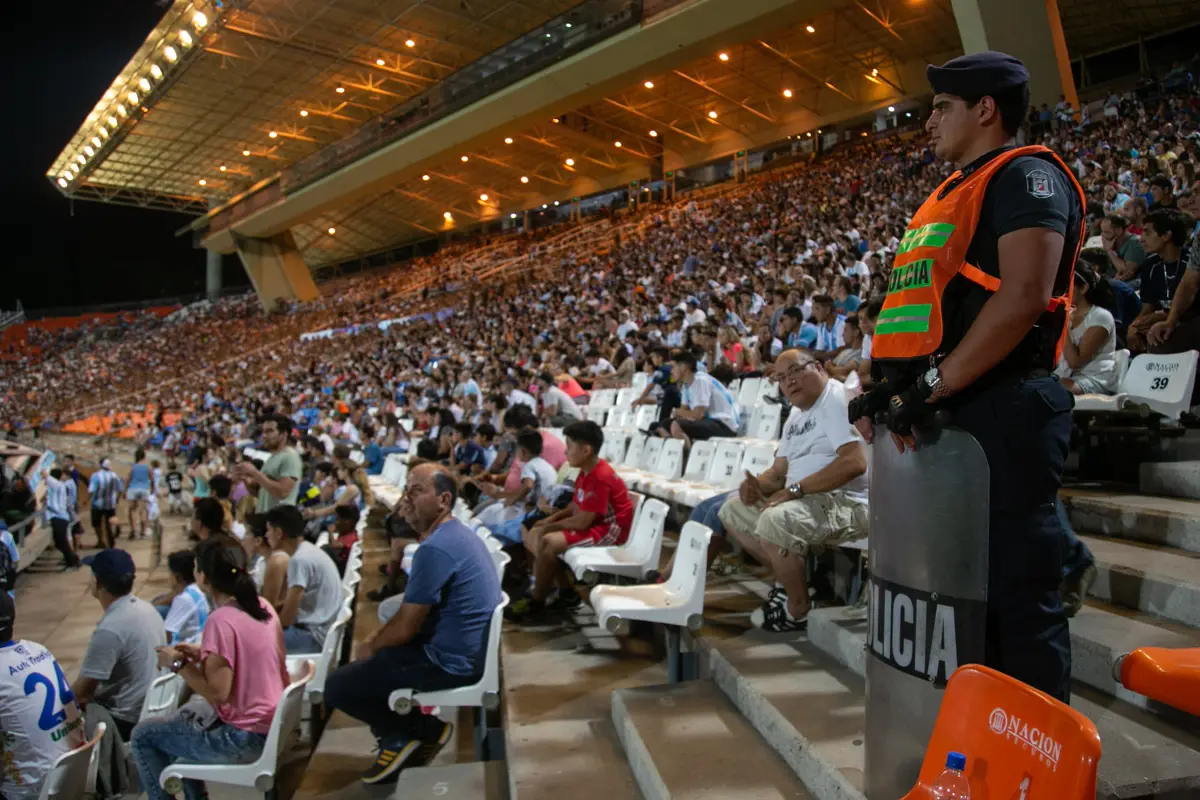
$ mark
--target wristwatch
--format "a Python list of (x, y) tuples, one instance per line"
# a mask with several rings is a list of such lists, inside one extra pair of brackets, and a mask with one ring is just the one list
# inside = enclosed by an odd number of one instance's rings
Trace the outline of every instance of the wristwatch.
[(943, 382), (940, 370), (937, 366), (933, 366), (924, 373), (922, 377), (922, 382), (927, 389), (927, 396), (939, 396), (939, 390), (943, 388)]
[(791, 494), (793, 499), (798, 499), (804, 496), (805, 493), (801, 486), (801, 483), (798, 481), (787, 486), (787, 491)]
[(177, 659), (171, 663), (170, 668), (172, 672), (177, 674), (186, 664), (186, 660), (182, 659)]

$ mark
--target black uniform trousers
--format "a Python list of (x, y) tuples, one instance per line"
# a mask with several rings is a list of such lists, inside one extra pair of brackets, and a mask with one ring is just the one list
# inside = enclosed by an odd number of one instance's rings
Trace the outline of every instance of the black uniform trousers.
[(990, 539), (985, 664), (1066, 702), (1070, 699), (1071, 647), (1068, 624), (1058, 591), (1063, 575), (1063, 546), (1065, 531), (1055, 505), (1070, 438), (1073, 398), (1055, 377), (1004, 380), (970, 397), (954, 410), (954, 424), (970, 433), (981, 444), (990, 468)]

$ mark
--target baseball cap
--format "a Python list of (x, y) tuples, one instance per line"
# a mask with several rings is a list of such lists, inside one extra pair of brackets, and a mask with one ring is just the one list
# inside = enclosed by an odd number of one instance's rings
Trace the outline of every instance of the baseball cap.
[(90, 567), (97, 580), (104, 582), (114, 581), (128, 575), (134, 575), (136, 571), (133, 559), (126, 550), (117, 548), (110, 548), (82, 559), (82, 563)]
[(941, 66), (929, 65), (926, 70), (927, 78), (934, 92), (940, 94), (948, 94), (963, 98), (977, 98), (1005, 89), (1028, 83), (1030, 76), (1024, 64), (1018, 59), (1008, 54), (995, 51), (984, 51), (951, 59)]

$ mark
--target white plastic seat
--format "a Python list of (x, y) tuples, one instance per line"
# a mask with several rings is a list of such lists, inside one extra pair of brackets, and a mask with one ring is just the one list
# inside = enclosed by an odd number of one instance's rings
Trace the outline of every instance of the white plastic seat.
[(632, 469), (624, 466), (616, 469), (617, 474), (627, 485), (632, 487), (637, 480), (651, 474), (662, 452), (666, 440), (657, 437), (649, 437), (642, 449), (636, 469)]
[(614, 407), (616, 400), (616, 390), (612, 389), (601, 389), (591, 392), (590, 400), (588, 406), (591, 408), (608, 409)]
[[(1140, 354), (1129, 361), (1115, 395), (1082, 395), (1075, 398), (1074, 410), (1090, 412), (1116, 412), (1133, 405), (1144, 405), (1169, 420), (1177, 420), (1181, 414), (1189, 409), (1196, 378), (1198, 352), (1194, 350), (1183, 353), (1167, 355)], [(1122, 359), (1119, 351), (1117, 355), (1118, 370), (1120, 371)]]
[(300, 722), (305, 689), (315, 674), (315, 664), (308, 659), (300, 676), (294, 676), (291, 684), (285, 688), (277, 705), (262, 753), (256, 761), (246, 764), (198, 764), (187, 762), (176, 762), (165, 768), (159, 777), (160, 784), (169, 795), (181, 793), (181, 780), (190, 779), (256, 789), (264, 794), (274, 791), (280, 756)]
[(504, 570), (511, 560), (511, 557), (501, 549), (491, 550), (492, 561), (497, 571), (498, 579), (503, 581)]
[(629, 430), (634, 426), (635, 414), (633, 410), (629, 408), (616, 408), (609, 411), (606, 423), (607, 427), (613, 429)]
[(678, 439), (669, 439), (664, 441), (660, 454), (649, 474), (645, 474), (633, 481), (633, 487), (642, 493), (655, 494), (650, 488), (655, 484), (678, 480), (683, 468), (684, 454), (683, 441)]
[(601, 449), (600, 458), (612, 465), (619, 465), (624, 458), (627, 439), (627, 435), (622, 431), (612, 427), (604, 428), (604, 443)]
[(614, 406), (617, 410), (628, 410), (632, 408), (632, 403), (640, 393), (629, 387), (617, 390)]
[(590, 601), (601, 627), (618, 634), (627, 632), (630, 621), (642, 621), (675, 626), (698, 630), (703, 622), (707, 551), (712, 532), (709, 528), (697, 522), (689, 521), (683, 527), (670, 579), (666, 583), (635, 586), (599, 586), (592, 590)]
[(718, 439), (716, 443), (716, 448), (705, 482), (701, 485), (696, 485), (681, 489), (675, 493), (675, 501), (683, 505), (692, 507), (709, 498), (738, 487), (742, 480), (743, 476), (739, 468), (742, 462), (746, 446), (743, 442), (731, 439)]
[(631, 387), (635, 393), (634, 395), (635, 399), (642, 394), (649, 382), (650, 376), (643, 372), (638, 372), (633, 377)]
[(612, 465), (618, 472), (623, 469), (630, 470), (636, 470), (641, 459), (641, 455), (649, 438), (643, 435), (635, 434), (631, 438), (621, 463)]
[(420, 692), (411, 688), (397, 689), (389, 695), (388, 706), (398, 714), (406, 714), (419, 706), (434, 706), (445, 708), (477, 707), (489, 710), (498, 708), (500, 700), (499, 692), (500, 684), (499, 664), (500, 654), (500, 638), (503, 625), (503, 612), (509, 601), (507, 595), (503, 595), (501, 601), (494, 610), (489, 626), (486, 647), (484, 672), (480, 680), (472, 685), (435, 692)]
[[(343, 640), (348, 619), (342, 619), (339, 613), (339, 618), (331, 625), (327, 633), (321, 650), (316, 660), (314, 673), (305, 690), (305, 695), (313, 705), (323, 703), (323, 694), (326, 680), (329, 674), (335, 669), (342, 650)], [(305, 662), (313, 658), (313, 653), (286, 656), (286, 662), (289, 675), (303, 671)]]
[(755, 405), (762, 382), (762, 378), (744, 378), (741, 383), (738, 391), (736, 395), (736, 402), (741, 406), (745, 408), (750, 408)]
[(465, 523), (471, 518), (472, 514), (470, 509), (466, 502), (461, 498), (457, 498), (452, 509), (452, 516), (456, 519)]
[(765, 403), (755, 407), (751, 415), (746, 437), (749, 442), (774, 442), (779, 439), (782, 411), (781, 405), (774, 403)]
[(658, 568), (662, 544), (665, 519), (669, 510), (667, 504), (655, 499), (646, 499), (634, 516), (634, 520), (627, 542), (618, 546), (573, 548), (564, 552), (563, 559), (579, 580), (594, 582), (596, 574), (609, 574), (643, 581), (648, 573)]
[(633, 426), (634, 430), (640, 432), (648, 430), (650, 426), (657, 420), (658, 414), (658, 408), (653, 405), (644, 405), (638, 407), (634, 414)]
[(74, 800), (85, 797), (94, 790), (96, 770), (98, 765), (99, 743), (107, 729), (105, 723), (99, 723), (91, 740), (86, 741), (82, 745), (59, 756), (45, 776), (39, 796), (39, 800)]
[(329, 543), (330, 537), (328, 531), (320, 531), (314, 544), (319, 548), (326, 547)]
[(717, 440), (705, 440), (693, 444), (684, 472), (679, 479), (668, 481), (655, 481), (647, 488), (650, 494), (669, 502), (677, 502), (676, 495), (688, 489), (702, 485), (709, 471), (717, 446)]
[(771, 380), (762, 378), (754, 403), (758, 405), (766, 404), (779, 405), (774, 403), (770, 403), (770, 399), (778, 399), (780, 395), (779, 391), (778, 384)]
[(586, 419), (602, 427), (604, 426), (609, 412), (607, 408), (601, 408), (590, 405), (585, 410)]
[(139, 719), (170, 713), (177, 709), (182, 692), (186, 684), (182, 677), (174, 673), (168, 673), (157, 676), (150, 684), (145, 695)]
[(767, 470), (775, 461), (777, 442), (754, 442), (747, 444), (741, 466), (741, 474), (748, 472), (755, 475), (759, 475)]
[(398, 420), (400, 425), (405, 431), (407, 433), (411, 433), (415, 427), (415, 421), (409, 418), (402, 418)]

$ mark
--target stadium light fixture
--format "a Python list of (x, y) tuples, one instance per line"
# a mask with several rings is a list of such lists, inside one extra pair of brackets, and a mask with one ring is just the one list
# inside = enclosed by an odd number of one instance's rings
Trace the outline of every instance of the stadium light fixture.
[(649, 131), (649, 135), (653, 138), (657, 138), (658, 134), (657, 130), (652, 129)]
[(272, 130), (273, 131), (269, 131), (268, 136), (269, 138), (273, 139), (277, 138), (278, 134), (277, 132)]
[(89, 145), (84, 145), (84, 152), (89, 159), (95, 155), (95, 150)]
[(126, 95), (131, 104), (135, 106), (139, 103), (139, 96), (136, 91), (131, 91)]
[(446, 211), (443, 215), (444, 219), (448, 220), (448, 221), (453, 219), (453, 215), (450, 211)]
[(328, 228), (328, 234), (332, 236), (336, 234), (336, 228), (332, 226)]
[(812, 133), (811, 131), (807, 133), (807, 137), (810, 138), (812, 137)]
[(161, 68), (156, 64), (152, 64), (150, 68), (150, 73), (155, 80), (161, 80), (163, 77), (163, 72)]
[(654, 85), (653, 81), (647, 80), (643, 84), (646, 89), (653, 89)]
[(868, 136), (868, 133), (864, 131), (864, 132), (861, 133), (861, 136), (865, 138), (866, 137)]
[(490, 196), (486, 193), (481, 193), (479, 196), (479, 201), (484, 202), (488, 201), (489, 197)]
[(877, 77), (879, 73), (878, 69), (877, 68), (873, 68), (871, 73), (872, 77)]
[(168, 45), (168, 46), (163, 49), (164, 57), (170, 62), (174, 63), (178, 59), (178, 54), (174, 47)]
[(344, 94), (346, 90), (343, 86), (338, 86), (335, 88), (335, 92), (339, 94)]
[(207, 16), (198, 10), (193, 16), (192, 21), (193, 25), (198, 31), (204, 29), (208, 24)]
[(573, 167), (575, 164), (575, 162), (573, 158), (567, 158), (565, 161), (565, 165), (569, 167)]
[(708, 116), (710, 119), (714, 119), (714, 120), (718, 118), (718, 112), (714, 110), (712, 110), (708, 112)]
[(561, 120), (557, 117), (553, 117), (555, 118), (552, 118), (552, 122), (555, 124), (559, 124)]
[(907, 117), (905, 118), (910, 118), (912, 117), (912, 113), (910, 112), (906, 112), (905, 116)]
[(151, 89), (151, 84), (147, 78), (144, 77), (139, 80), (138, 85), (142, 90), (144, 92), (148, 93)]
[(410, 38), (405, 41), (405, 45), (410, 48), (415, 47), (416, 42), (412, 39)]
[(123, 104), (117, 103), (116, 110), (120, 117), (124, 118), (127, 117), (127, 111)]
[(815, 28), (811, 24), (806, 26), (806, 31), (810, 34), (814, 34), (815, 32)]
[(431, 177), (427, 174), (423, 174), (425, 175), (422, 175), (422, 180), (425, 181), (429, 181)]
[(107, 128), (103, 127), (98, 128), (98, 132), (102, 139), (107, 139), (109, 135)]
[(548, 204), (543, 203), (545, 204), (542, 205), (542, 209), (546, 209), (548, 208)]
[(119, 125), (118, 120), (114, 116), (110, 115), (107, 119), (108, 124), (110, 127), (115, 129)]
[[(516, 219), (518, 215), (515, 212), (510, 214), (510, 218), (512, 219)], [(62, 185), (65, 186), (65, 182), (62, 182)]]
[(572, 23), (569, 23), (569, 22), (565, 24), (565, 28), (569, 29), (572, 28)]
[(301, 117), (305, 117), (309, 116), (309, 111), (306, 109), (302, 109), (299, 113)]
[(469, 156), (465, 155), (463, 155), (460, 160), (464, 163), (467, 163), (469, 160)]
[(375, 62), (377, 66), (381, 66), (381, 67), (385, 65), (385, 59), (381, 58), (377, 58)]
[(61, 177), (57, 181), (58, 185), (63, 188), (66, 188), (68, 184), (67, 180)]
[(520, 181), (523, 184), (528, 184), (530, 179), (526, 176), (521, 176)]
[(614, 141), (614, 147), (616, 148), (620, 148), (622, 147), (622, 143), (618, 140), (619, 141)]
[(545, 36), (545, 38), (552, 38), (552, 34), (550, 33), (546, 33)]
[(102, 145), (101, 139), (97, 136), (93, 136), (91, 140), (93, 144), (96, 148), (100, 148)]
[(198, 180), (198, 185), (202, 186), (202, 187), (207, 185), (207, 180), (202, 178)]
[(729, 62), (729, 55), (725, 52), (721, 52), (718, 56), (719, 60), (723, 62)]
[(509, 145), (513, 144), (513, 140), (514, 141), (512, 137), (506, 137), (504, 140), (505, 144), (509, 144)]
[(553, 205), (556, 206), (556, 207), (560, 205), (560, 202), (556, 200), (557, 201), (554, 201)]
[(193, 43), (193, 39), (190, 33), (185, 30), (181, 30), (179, 34), (179, 38), (181, 43), (184, 47), (190, 47)]
[(223, 173), (227, 171), (227, 166), (223, 164), (219, 166), (219, 171)]
[(247, 149), (245, 149), (241, 152), (243, 156), (247, 157), (251, 155), (251, 151)]
[(86, 165), (86, 158), (81, 154), (77, 154), (76, 159), (80, 165)]
[(793, 97), (793, 91), (789, 88), (785, 88), (782, 92), (784, 97), (789, 99)]

